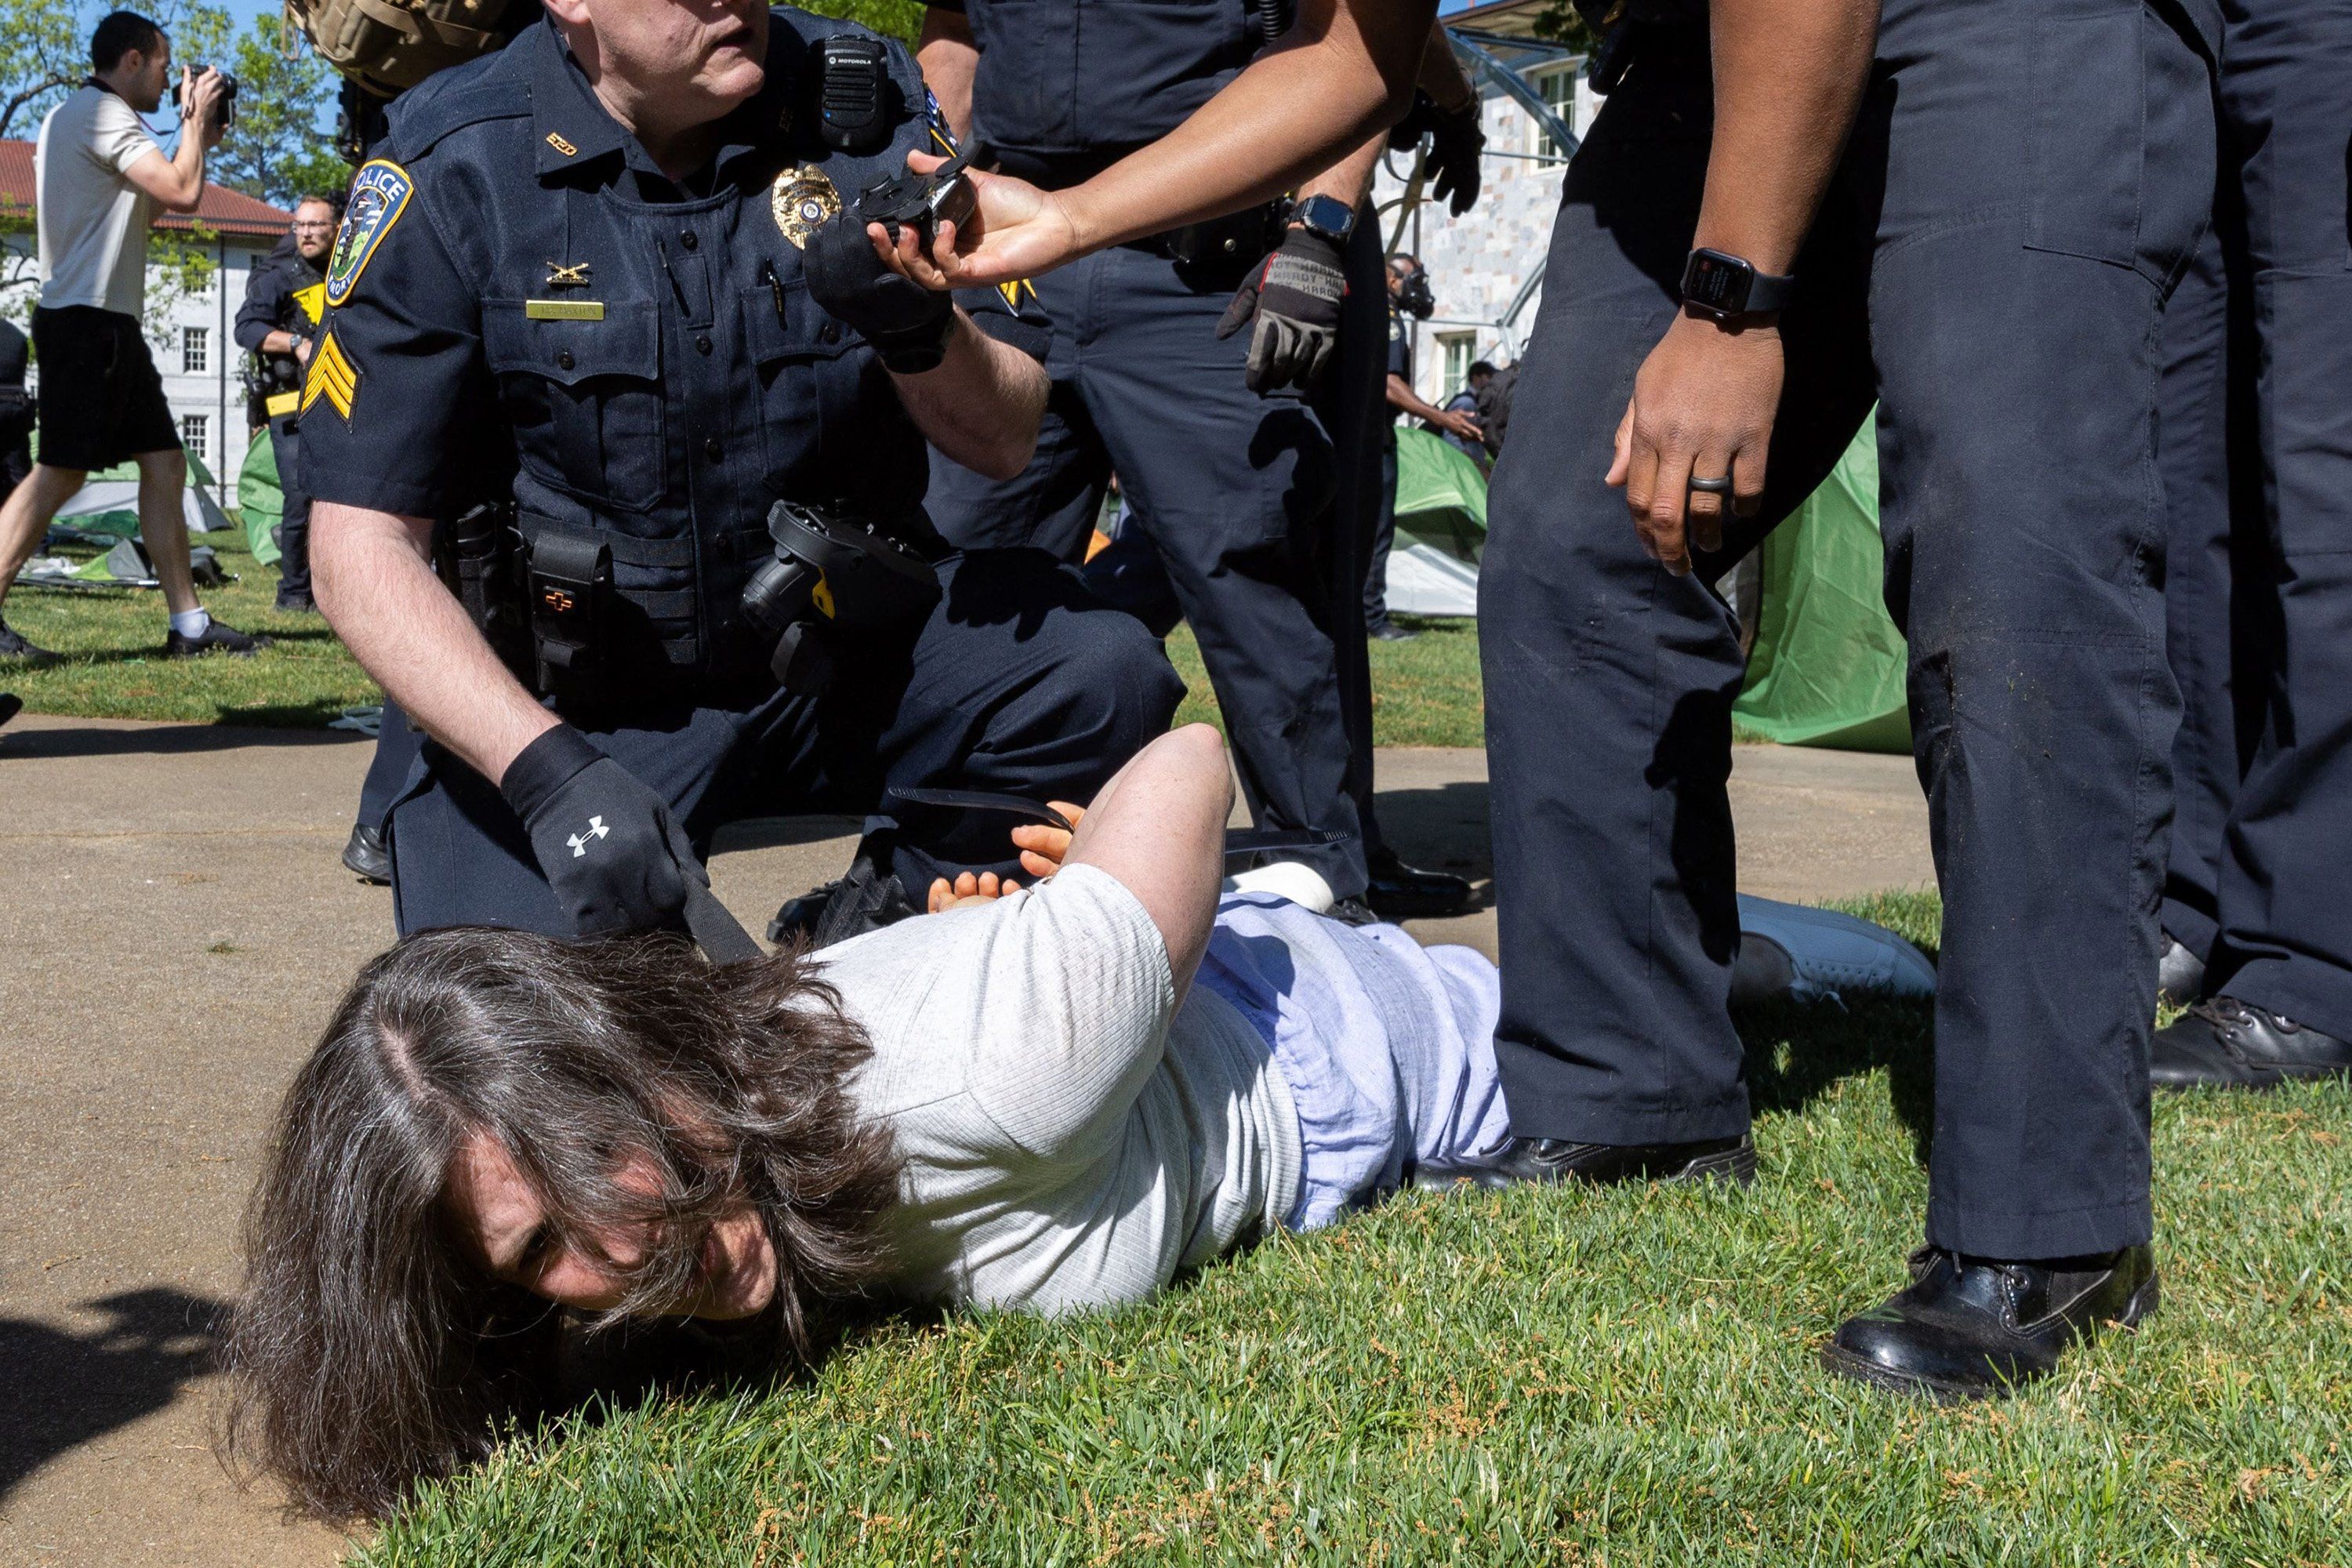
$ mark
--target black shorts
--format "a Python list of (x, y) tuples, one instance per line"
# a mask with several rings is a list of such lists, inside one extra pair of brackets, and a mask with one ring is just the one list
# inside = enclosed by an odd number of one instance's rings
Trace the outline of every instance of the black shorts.
[(85, 471), (107, 468), (136, 455), (180, 448), (183, 443), (137, 318), (94, 307), (35, 310), (31, 325), (35, 361), (40, 372), (38, 461), (52, 468)]

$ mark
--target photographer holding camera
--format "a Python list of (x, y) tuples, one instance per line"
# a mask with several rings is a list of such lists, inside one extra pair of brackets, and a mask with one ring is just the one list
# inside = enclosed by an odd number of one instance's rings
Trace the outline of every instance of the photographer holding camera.
[[(0, 603), (61, 506), (80, 489), (89, 472), (131, 458), (138, 465), (140, 528), (171, 613), (165, 655), (180, 658), (217, 651), (247, 656), (268, 644), (212, 619), (197, 600), (192, 578), (183, 506), (187, 466), (175, 423), (142, 331), (148, 233), (155, 209), (193, 212), (203, 193), (205, 154), (223, 135), (226, 78), (208, 68), (184, 72), (179, 92), (183, 126), (176, 151), (167, 158), (140, 117), (160, 107), (172, 67), (170, 41), (154, 21), (120, 10), (102, 18), (91, 38), (92, 77), (43, 120), (37, 152), (37, 197), (41, 289), (31, 337), (42, 376), (38, 417), (40, 459), (0, 510)], [(0, 660), (47, 663), (54, 658), (0, 624)]]
[(924, 521), (925, 439), (982, 472), (1016, 473), (1031, 454), (1046, 391), (1039, 365), (884, 266), (866, 196), (905, 175), (909, 149), (936, 144), (922, 80), (907, 51), (854, 26), (748, 0), (548, 0), (546, 14), (495, 55), (437, 72), (391, 105), (388, 136), (353, 180), (299, 407), (316, 595), (331, 626), (431, 741), (386, 819), (400, 929), (487, 923), (570, 938), (676, 925), (699, 895), (709, 834), (728, 819), (835, 809), (866, 816), (868, 835), (852, 873), (804, 923), (824, 939), (917, 911), (936, 877), (1017, 868), (1002, 816), (909, 804), (891, 789), (968, 786), (1038, 800), (1085, 800), (1171, 717), (1183, 687), (1139, 622), (1090, 602), (1072, 571), (1032, 552), (946, 553)]

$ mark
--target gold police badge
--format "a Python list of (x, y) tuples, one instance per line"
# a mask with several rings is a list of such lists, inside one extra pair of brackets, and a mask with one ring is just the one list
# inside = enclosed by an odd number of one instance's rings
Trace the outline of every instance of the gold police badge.
[(781, 231), (796, 248), (805, 249), (810, 235), (817, 227), (838, 216), (843, 207), (837, 190), (828, 177), (815, 166), (804, 165), (778, 174), (772, 188), (772, 211)]

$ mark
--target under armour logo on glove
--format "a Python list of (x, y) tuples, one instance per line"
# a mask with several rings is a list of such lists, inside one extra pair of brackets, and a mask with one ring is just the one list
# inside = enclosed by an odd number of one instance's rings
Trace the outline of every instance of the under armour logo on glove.
[(602, 816), (592, 816), (585, 834), (575, 834), (568, 837), (566, 842), (575, 858), (583, 858), (586, 852), (587, 844), (593, 839), (602, 838), (609, 834), (610, 829), (604, 826)]

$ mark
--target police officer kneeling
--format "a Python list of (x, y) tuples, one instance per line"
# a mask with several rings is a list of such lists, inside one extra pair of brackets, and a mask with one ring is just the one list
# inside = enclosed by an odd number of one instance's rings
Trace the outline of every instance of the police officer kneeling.
[(397, 916), (403, 931), (474, 921), (583, 935), (676, 923), (711, 829), (730, 817), (816, 810), (870, 813), (863, 860), (918, 900), (934, 874), (1011, 869), (1003, 819), (930, 808), (898, 824), (887, 815), (890, 786), (951, 785), (1082, 801), (1171, 716), (1181, 686), (1139, 624), (1090, 603), (1062, 569), (1000, 556), (943, 554), (876, 603), (837, 559), (838, 589), (796, 566), (803, 619), (832, 666), (830, 682), (778, 681), (774, 619), (746, 613), (746, 586), (777, 587), (778, 539), (808, 540), (800, 524), (768, 525), (776, 500), (814, 509), (845, 541), (876, 531), (922, 550), (926, 437), (970, 466), (1011, 474), (1027, 460), (1046, 391), (1043, 370), (935, 297), (887, 274), (861, 226), (838, 214), (930, 139), (922, 81), (904, 51), (851, 26), (740, 0), (550, 0), (547, 17), (495, 56), (440, 73), (395, 102), (383, 155), (360, 170), (328, 274), (328, 307), (303, 391), (302, 472), (314, 500), (313, 563), (320, 605), (360, 660), (434, 739), (390, 818)]

